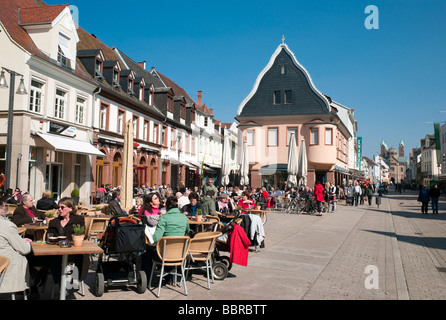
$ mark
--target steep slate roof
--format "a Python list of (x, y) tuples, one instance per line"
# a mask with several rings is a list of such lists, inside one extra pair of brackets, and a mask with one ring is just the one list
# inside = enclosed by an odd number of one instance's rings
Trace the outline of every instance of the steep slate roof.
[(122, 51), (115, 47), (114, 50), (117, 50), (119, 54), (124, 61), (128, 68), (134, 70), (137, 75), (142, 77), (144, 78), (147, 85), (152, 84), (153, 84), (154, 88), (163, 87), (164, 87), (163, 83), (157, 78), (152, 75), (149, 71), (144, 69), (137, 63), (125, 54)]
[[(286, 44), (281, 44), (275, 51), (268, 64), (259, 75), (250, 94), (241, 104), (237, 113), (237, 117), (273, 116), (296, 115), (325, 114), (330, 113), (330, 106), (329, 99), (319, 91), (315, 87), (308, 72), (297, 60)], [(282, 92), (282, 103), (278, 105), (274, 105), (273, 96), (275, 90)], [(284, 94), (285, 90), (292, 90), (292, 103), (284, 104)], [(285, 74), (281, 74), (283, 64), (285, 67)]]

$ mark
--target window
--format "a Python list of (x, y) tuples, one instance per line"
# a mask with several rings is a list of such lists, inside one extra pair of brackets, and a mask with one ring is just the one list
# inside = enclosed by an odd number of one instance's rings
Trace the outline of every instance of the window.
[(118, 110), (118, 115), (117, 132), (119, 134), (123, 134), (124, 120), (124, 112), (120, 110), (119, 112)]
[(296, 145), (298, 145), (298, 137), (297, 132), (298, 134), (298, 129), (297, 127), (293, 127), (291, 128), (287, 128), (287, 145), (289, 145), (290, 141), (290, 137), (292, 133), (294, 133), (295, 141), (296, 141)]
[(255, 133), (254, 130), (248, 130), (247, 133), (247, 145), (250, 146), (254, 146), (254, 136), (255, 138), (254, 133)]
[(57, 61), (62, 65), (70, 67), (71, 63), (70, 62), (71, 60), (75, 60), (69, 49), (69, 41), (70, 39), (64, 35), (60, 33), (59, 32), (58, 52), (57, 57)]
[(149, 121), (145, 120), (144, 122), (143, 133), (143, 140), (148, 141), (148, 133)]
[(281, 104), (281, 92), (279, 91), (274, 91), (274, 104)]
[(268, 146), (270, 147), (274, 147), (278, 146), (278, 128), (269, 128), (268, 131)]
[(85, 105), (86, 100), (80, 97), (77, 98), (76, 108), (75, 121), (80, 124), (82, 124), (84, 123), (84, 119)]
[(113, 87), (118, 88), (120, 88), (121, 87), (119, 83), (119, 70), (114, 69), (113, 72)]
[(332, 145), (333, 130), (331, 128), (329, 129), (325, 129), (325, 145)]
[(66, 102), (66, 92), (62, 90), (58, 89), (56, 89), (55, 107), (54, 112), (54, 116), (57, 118), (63, 119), (64, 118)]
[(286, 90), (285, 93), (285, 104), (291, 104), (292, 102), (292, 91), (290, 90)]
[(154, 124), (153, 135), (153, 141), (154, 143), (158, 143), (158, 124)]
[(285, 65), (281, 65), (281, 73), (283, 76), (286, 72)]
[(100, 116), (100, 129), (105, 130), (106, 130), (107, 120), (107, 105), (103, 105), (105, 104), (101, 105)]
[(133, 117), (133, 135), (134, 139), (137, 139), (138, 137), (138, 117)]
[(40, 113), (41, 111), (42, 102), (43, 94), (43, 86), (44, 84), (35, 80), (32, 80), (31, 83), (30, 97), (30, 101), (29, 110), (32, 111)]
[(204, 117), (204, 126), (207, 127), (208, 125), (208, 118), (206, 117)]
[(319, 129), (317, 128), (312, 128), (310, 134), (310, 143), (311, 145), (315, 145), (319, 144)]
[(166, 146), (167, 141), (166, 138), (166, 133), (167, 127), (165, 126), (162, 127), (161, 136), (161, 144)]

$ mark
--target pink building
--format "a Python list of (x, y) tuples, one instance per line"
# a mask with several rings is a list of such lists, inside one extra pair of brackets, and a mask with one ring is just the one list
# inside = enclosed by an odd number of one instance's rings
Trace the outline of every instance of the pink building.
[(316, 180), (323, 182), (334, 181), (337, 185), (348, 179), (348, 170), (349, 146), (354, 139), (352, 132), (346, 119), (340, 112), (345, 113), (345, 109), (351, 110), (333, 101), (318, 90), (313, 83), (309, 74), (306, 70), (297, 60), (286, 44), (281, 44), (274, 53), (268, 64), (259, 75), (251, 92), (241, 104), (236, 116), (241, 134), (240, 141), (247, 141), (250, 166), (250, 183), (252, 187), (260, 187), (268, 183), (272, 186), (284, 187), (287, 177), (287, 169), (289, 142), (290, 133), (294, 132), (297, 139), (297, 150), (305, 138), (308, 163), (307, 185), (312, 188)]

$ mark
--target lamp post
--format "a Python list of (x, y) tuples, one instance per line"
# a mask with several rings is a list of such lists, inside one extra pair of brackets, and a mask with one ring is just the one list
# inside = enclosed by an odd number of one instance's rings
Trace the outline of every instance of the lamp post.
[[(8, 88), (7, 81), (5, 76), (5, 72), (8, 72), (10, 75), (9, 98), (8, 115), (7, 138), (6, 147), (5, 162), (5, 182), (4, 189), (6, 190), (10, 187), (11, 167), (12, 145), (13, 121), (13, 116), (14, 100), (15, 93), (20, 95), (26, 95), (27, 93), (24, 83), (23, 75), (12, 70), (2, 67), (0, 78), (0, 88)], [(16, 92), (14, 93), (15, 85), (15, 79), (16, 75), (21, 77), (20, 83)]]

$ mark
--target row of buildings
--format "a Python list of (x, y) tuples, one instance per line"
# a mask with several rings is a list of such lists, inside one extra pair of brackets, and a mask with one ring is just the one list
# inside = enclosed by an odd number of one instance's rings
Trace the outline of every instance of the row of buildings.
[[(243, 141), (248, 144), (251, 187), (260, 187), (266, 184), (283, 187), (287, 177), (287, 158), (290, 134), (295, 133), (297, 146), (305, 143), (308, 162), (307, 184), (312, 187), (316, 181), (333, 181), (339, 185), (355, 178), (364, 178), (365, 169), (361, 160), (361, 138), (356, 137), (357, 125), (353, 110), (333, 100), (316, 88), (308, 72), (298, 61), (283, 40), (255, 82), (252, 90), (240, 105), (232, 123), (219, 122), (204, 102), (201, 90), (191, 97), (184, 89), (155, 67), (148, 68), (145, 61), (135, 61), (118, 47), (109, 47), (93, 35), (75, 24), (68, 5), (47, 5), (39, 0), (8, 0), (3, 2), (0, 12), (0, 66), (2, 72), (0, 82), (0, 171), (6, 175), (5, 187), (18, 187), (39, 197), (44, 189), (50, 189), (56, 198), (69, 195), (74, 188), (80, 190), (80, 202), (89, 203), (96, 189), (103, 184), (119, 185), (121, 181), (125, 123), (129, 121), (133, 123), (134, 139), (133, 162), (134, 186), (149, 185), (193, 186), (212, 176), (218, 185), (221, 178), (223, 143), (225, 136), (231, 140), (230, 184), (239, 184), (240, 152)], [(1, 89), (9, 85), (10, 90)]]

